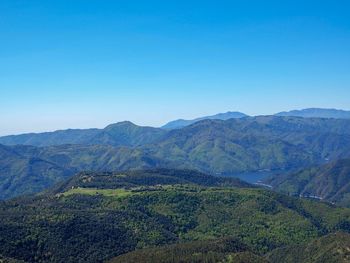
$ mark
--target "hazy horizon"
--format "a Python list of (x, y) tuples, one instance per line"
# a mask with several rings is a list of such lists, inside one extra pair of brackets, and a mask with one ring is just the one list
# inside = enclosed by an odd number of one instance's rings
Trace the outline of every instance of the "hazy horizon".
[(32, 130), (28, 131), (24, 130), (22, 131), (3, 134), (2, 134), (0, 130), (0, 136), (17, 135), (29, 133), (36, 133), (51, 132), (60, 130), (75, 129), (92, 129), (96, 128), (98, 129), (102, 129), (111, 124), (127, 121), (131, 122), (139, 126), (144, 126), (155, 127), (157, 128), (163, 126), (169, 122), (181, 119), (184, 120), (190, 120), (202, 117), (215, 115), (220, 113), (235, 112), (240, 112), (252, 117), (261, 116), (273, 115), (282, 112), (286, 111), (299, 110), (315, 108), (319, 109), (338, 110), (350, 111), (349, 109), (331, 108), (306, 107), (308, 108), (296, 109), (294, 109), (284, 110), (267, 114), (248, 114), (248, 113), (237, 110), (238, 111), (231, 110), (200, 115), (187, 118), (180, 117), (169, 120), (167, 120), (162, 123), (156, 125), (148, 124), (138, 123), (129, 119), (120, 120), (103, 123), (102, 122), (100, 126), (89, 126), (89, 124), (87, 121), (86, 126), (79, 126), (61, 127), (53, 128), (51, 129), (43, 127), (37, 130)]
[(1, 122), (0, 135), (49, 131), (71, 128), (101, 128), (111, 123), (128, 120), (140, 125), (159, 126), (178, 118), (188, 119), (230, 111), (238, 111), (251, 115), (268, 115), (278, 112), (312, 107), (350, 109), (350, 20), (348, 15), (349, 5), (346, 1), (307, 3), (303, 1), (233, 1), (177, 1), (172, 3), (167, 1), (67, 1), (14, 1), (6, 0), (0, 2), (0, 110)]

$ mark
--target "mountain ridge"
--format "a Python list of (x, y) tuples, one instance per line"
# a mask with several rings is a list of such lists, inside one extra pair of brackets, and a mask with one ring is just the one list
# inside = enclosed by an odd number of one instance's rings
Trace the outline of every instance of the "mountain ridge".
[[(225, 113), (220, 113), (213, 115), (200, 117), (190, 120), (179, 119), (174, 121), (171, 121), (159, 128), (148, 126), (139, 126), (129, 121), (124, 121), (111, 124), (102, 129), (95, 128), (83, 129), (72, 129), (58, 130), (50, 132), (34, 133), (27, 133), (15, 135), (0, 136), (0, 144), (11, 145), (21, 144), (39, 146), (49, 146), (65, 144), (107, 144), (115, 146), (136, 146), (155, 142), (169, 131), (176, 129), (180, 129), (200, 121), (207, 120), (227, 120), (233, 118), (255, 118), (260, 116), (252, 117), (243, 113), (229, 111)], [(300, 117), (307, 118), (323, 118), (350, 119), (350, 111), (333, 109), (311, 108), (300, 110), (294, 110), (287, 112), (280, 112), (273, 115), (265, 115), (268, 116)]]
[[(27, 174), (19, 171), (28, 170), (31, 166), (30, 160), (41, 160), (49, 166), (35, 166), (38, 174), (44, 174), (48, 167), (54, 165), (54, 170), (61, 169), (57, 177), (62, 179), (66, 173), (72, 175), (72, 172), (87, 171), (115, 171), (135, 169), (169, 168), (192, 169), (211, 174), (233, 176), (239, 173), (255, 172), (263, 170), (288, 172), (342, 158), (350, 158), (350, 120), (267, 116), (260, 116), (247, 118), (223, 120), (203, 120), (186, 127), (169, 131), (162, 131), (155, 142), (136, 146), (114, 146), (107, 143), (94, 145), (86, 144), (72, 144), (41, 147), (21, 145), (7, 146), (8, 151), (4, 152), (1, 167), (8, 167), (0, 176), (0, 187), (10, 182), (11, 187), (7, 187), (6, 198), (13, 197), (21, 193), (14, 190), (16, 186), (24, 185), (19, 181), (10, 180), (20, 174)], [(53, 182), (51, 178), (43, 176), (37, 183), (42, 186), (48, 186)], [(12, 161), (14, 151), (28, 162), (23, 161), (16, 163)], [(34, 187), (35, 180), (28, 184), (28, 189), (38, 189)], [(138, 138), (146, 142), (142, 132)], [(150, 139), (155, 134), (152, 128), (151, 133)], [(126, 125), (126, 127), (133, 128), (134, 126)]]
[[(87, 172), (78, 174), (54, 189), (36, 196), (23, 196), (11, 200), (0, 202), (0, 245), (1, 257), (28, 262), (105, 262), (116, 257), (123, 255), (118, 262), (130, 262), (134, 258), (147, 259), (147, 256), (162, 251), (166, 245), (165, 257), (172, 254), (189, 257), (186, 262), (226, 262), (232, 262), (231, 253), (234, 259), (242, 259), (237, 262), (264, 262), (265, 255), (271, 254), (271, 258), (283, 259), (280, 251), (273, 252), (277, 249), (297, 245), (301, 248), (316, 239), (340, 231), (349, 232), (350, 216), (350, 209), (336, 207), (327, 203), (292, 197), (259, 188), (236, 184), (239, 180), (206, 175), (195, 171), (185, 170), (160, 169), (151, 171), (140, 170), (111, 173)], [(344, 241), (345, 246), (350, 239), (347, 234), (339, 237), (333, 236), (331, 242)], [(316, 243), (314, 254), (323, 254), (323, 250), (319, 251)], [(295, 252), (292, 248), (288, 255), (293, 256)], [(334, 247), (343, 249), (343, 245)]]
[(313, 118), (330, 118), (349, 119), (350, 117), (350, 111), (328, 108), (330, 109), (324, 108), (305, 108), (307, 109), (295, 110), (281, 112), (274, 114), (277, 116), (292, 116), (296, 117)]
[(350, 207), (350, 159), (342, 159), (333, 161), (326, 164), (301, 170), (295, 173), (269, 177), (265, 182), (271, 185), (275, 190), (289, 194), (304, 196), (310, 196), (326, 200), (341, 205)]
[(66, 144), (85, 144), (92, 145), (97, 144), (117, 146), (136, 146), (140, 144), (147, 144), (155, 141), (166, 133), (162, 129), (146, 126), (139, 126), (129, 121), (124, 121), (108, 125), (102, 129), (93, 128), (89, 129), (75, 129), (59, 130), (51, 132), (22, 134), (18, 135), (9, 135), (0, 137), (0, 144), (13, 145), (18, 145), (16, 144), (39, 146), (39, 147), (46, 146), (52, 146)]
[(243, 113), (235, 111), (236, 112), (229, 111), (225, 113), (220, 113), (213, 115), (196, 118), (191, 120), (179, 119), (172, 121), (169, 122), (162, 126), (161, 128), (169, 130), (174, 129), (178, 129), (192, 124), (199, 121), (209, 119), (213, 119), (226, 120), (232, 118), (240, 118), (249, 117), (249, 116)]

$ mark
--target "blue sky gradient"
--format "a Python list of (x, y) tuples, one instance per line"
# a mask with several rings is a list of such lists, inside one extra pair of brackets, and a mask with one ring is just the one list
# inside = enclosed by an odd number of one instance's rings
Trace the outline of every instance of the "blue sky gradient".
[(126, 1), (70, 0), (50, 1), (2, 0), (0, 6), (0, 135), (70, 128), (102, 127), (113, 122), (129, 120), (141, 125), (159, 126), (170, 120), (181, 118), (190, 118), (227, 111), (241, 111), (250, 115), (269, 114), (285, 110), (315, 107), (350, 109), (350, 1), (196, 1), (192, 0), (182, 1)]

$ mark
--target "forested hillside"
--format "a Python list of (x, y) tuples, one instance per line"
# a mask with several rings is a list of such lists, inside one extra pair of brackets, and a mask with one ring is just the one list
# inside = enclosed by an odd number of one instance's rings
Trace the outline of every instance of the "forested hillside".
[[(228, 257), (254, 260), (261, 258), (278, 248), (297, 244), (302, 245), (314, 239), (336, 231), (350, 231), (350, 210), (315, 201), (295, 198), (265, 190), (252, 187), (235, 179), (212, 177), (201, 173), (189, 171), (163, 170), (134, 171), (118, 173), (81, 173), (52, 189), (35, 197), (23, 197), (0, 203), (0, 250), (3, 257), (33, 262), (101, 262), (138, 249), (149, 249), (131, 256), (147, 254), (146, 259), (156, 252), (158, 247), (174, 244), (180, 244), (170, 255), (186, 255), (190, 258), (203, 247), (211, 247), (208, 253), (199, 254), (197, 259), (209, 258), (209, 262)], [(175, 248), (171, 246), (159, 251), (160, 255)]]
[(136, 146), (144, 144), (151, 143), (156, 141), (165, 134), (164, 130), (151, 127), (146, 127), (138, 126), (128, 121), (125, 121), (109, 125), (103, 129), (75, 129), (61, 130), (53, 132), (39, 133), (33, 133), (18, 135), (13, 135), (0, 137), (0, 144), (11, 145), (16, 145), (20, 144), (24, 145), (41, 146), (50, 146), (66, 144), (77, 144), (94, 145), (98, 144), (102, 145), (121, 146)]
[(7, 199), (18, 195), (29, 194), (42, 191), (43, 189), (47, 188), (60, 181), (65, 179), (74, 174), (74, 169), (67, 167), (62, 167), (51, 161), (32, 156), (26, 156), (19, 153), (10, 147), (0, 145), (0, 199)]
[[(92, 141), (84, 144), (69, 144), (41, 147), (25, 145), (3, 146), (3, 157), (1, 161), (0, 186), (3, 190), (0, 198), (14, 197), (22, 193), (37, 192), (76, 172), (88, 170), (93, 171), (118, 171), (131, 169), (164, 168), (196, 169), (206, 173), (232, 176), (238, 173), (253, 172), (264, 170), (281, 172), (285, 173), (343, 158), (348, 158), (350, 154), (350, 120), (265, 116), (260, 117), (223, 120), (204, 120), (183, 128), (169, 131), (136, 126), (129, 123), (123, 123), (107, 127), (104, 132), (95, 137), (95, 144), (91, 146)], [(12, 179), (24, 174), (30, 173), (34, 169), (36, 180), (28, 180), (26, 192), (21, 187), (22, 181)], [(31, 162), (11, 162), (13, 154)], [(33, 165), (33, 160), (40, 160), (40, 165)], [(130, 146), (114, 146), (123, 143)]]
[(311, 196), (315, 198), (319, 198), (345, 206), (350, 206), (350, 159), (341, 159), (324, 165), (301, 170), (295, 173), (281, 175), (277, 175), (267, 179), (265, 183), (271, 184), (275, 190), (283, 192), (292, 195)]
[(283, 262), (288, 263), (312, 262), (343, 263), (350, 262), (350, 253), (349, 249), (350, 245), (350, 235), (347, 233), (343, 233), (333, 233), (320, 238), (314, 240), (307, 244), (301, 245), (296, 245), (288, 246), (284, 248), (277, 249), (272, 252), (266, 257), (270, 263), (275, 263), (282, 262), (279, 260), (283, 259)]

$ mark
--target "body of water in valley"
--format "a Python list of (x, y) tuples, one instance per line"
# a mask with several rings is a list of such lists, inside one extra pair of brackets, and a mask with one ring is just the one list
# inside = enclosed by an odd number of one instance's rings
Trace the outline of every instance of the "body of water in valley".
[(264, 170), (262, 171), (246, 172), (242, 173), (226, 175), (227, 176), (231, 177), (235, 177), (252, 184), (257, 184), (269, 187), (269, 185), (266, 185), (262, 183), (262, 181), (270, 176), (274, 175), (279, 173), (279, 171), (268, 171)]

